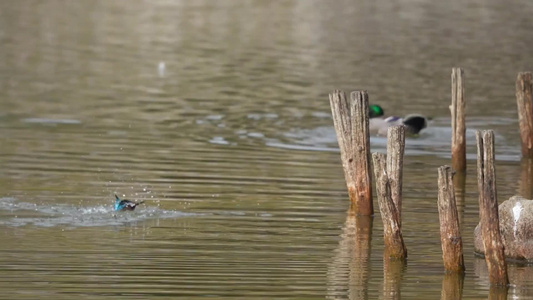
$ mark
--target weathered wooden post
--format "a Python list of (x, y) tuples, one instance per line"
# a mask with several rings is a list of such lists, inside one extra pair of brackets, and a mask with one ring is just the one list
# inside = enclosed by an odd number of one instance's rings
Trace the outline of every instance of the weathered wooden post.
[(462, 171), (466, 170), (466, 149), (465, 136), (466, 132), (465, 121), (465, 103), (464, 92), (463, 77), (464, 71), (460, 68), (453, 68), (451, 76), (452, 86), (452, 102), (450, 108), (451, 112), (452, 132), (452, 168), (456, 171)]
[(529, 199), (533, 199), (533, 158), (528, 158), (524, 157), (521, 161), (521, 172), (520, 187), (519, 194), (523, 197)]
[(402, 191), (403, 161), (405, 142), (405, 127), (401, 125), (388, 127), (387, 138), (387, 154), (386, 163), (391, 193), (391, 197), (395, 205), (398, 216), (398, 220), (401, 226)]
[(533, 158), (533, 111), (532, 92), (533, 88), (532, 77), (532, 72), (523, 72), (518, 74), (516, 82), (516, 94), (519, 122), (521, 141), (521, 148), (523, 157)]
[(368, 109), (368, 95), (366, 91), (356, 91), (351, 93), (350, 102), (346, 97), (345, 93), (341, 91), (333, 91), (329, 96), (333, 119), (341, 154), (341, 158), (348, 190), (350, 201), (350, 206), (349, 213), (363, 215), (373, 215), (372, 188), (370, 170), (370, 143)]
[(455, 192), (455, 197), (457, 210), (459, 218), (459, 224), (460, 228), (463, 223), (464, 212), (465, 204), (465, 199), (466, 177), (466, 171), (460, 172), (462, 171), (457, 171), (452, 175)]
[(443, 253), (443, 261), (446, 272), (456, 272), (464, 273), (465, 268), (464, 264), (461, 233), (460, 232), (458, 213), (455, 198), (455, 192), (452, 177), (452, 170), (450, 166), (442, 166), (438, 168), (438, 206), (440, 225), (441, 244)]
[(384, 230), (384, 237), (385, 251), (391, 259), (398, 259), (402, 260), (407, 258), (407, 252), (401, 231), (401, 224), (399, 220), (399, 213), (391, 197), (391, 191), (390, 182), (386, 167), (386, 159), (385, 154), (379, 153), (373, 153), (372, 155), (376, 184), (376, 188), (381, 216)]
[(507, 286), (509, 283), (507, 272), (507, 267), (504, 254), (504, 246), (501, 239), (499, 225), (498, 205), (497, 198), (495, 169), (494, 162), (495, 158), (494, 151), (494, 134), (492, 130), (482, 131), (476, 131), (477, 149), (477, 166), (480, 213), (480, 218), (482, 238), (485, 251), (485, 259), (488, 268), (489, 278), (491, 285), (500, 286)]

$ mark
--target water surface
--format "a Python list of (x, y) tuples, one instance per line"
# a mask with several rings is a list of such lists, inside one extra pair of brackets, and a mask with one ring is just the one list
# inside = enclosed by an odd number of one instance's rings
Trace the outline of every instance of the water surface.
[[(490, 290), (483, 261), (473, 256), (472, 233), (477, 222), (474, 129), (495, 129), (499, 201), (520, 192), (520, 158), (514, 85), (517, 72), (531, 69), (530, 58), (533, 4), (528, 1), (447, 1), (358, 2), (348, 1), (35, 1), (21, 0), (0, 2), (0, 288), (4, 299), (104, 299), (189, 298), (372, 299), (396, 296), (406, 299), (435, 299), (441, 295), (444, 277), (442, 266), (436, 200), (436, 167), (449, 163), (449, 108), (451, 67), (465, 68), (469, 161), (464, 200), (460, 200), (467, 269), (463, 292), (464, 299), (486, 299)], [(404, 115), (415, 112), (431, 117), (430, 128), (407, 141), (404, 176), (403, 232), (410, 258), (405, 266), (384, 264), (380, 214), (374, 216), (371, 238), (357, 233), (353, 224), (368, 221), (347, 218), (348, 201), (327, 94), (335, 89), (368, 89), (371, 102), (384, 106), (386, 114)], [(533, 294), (533, 281), (528, 268), (510, 265), (512, 299), (526, 299)], [(147, 202), (133, 213), (113, 213), (113, 193)], [(371, 141), (373, 151), (385, 151), (385, 139), (377, 137)]]

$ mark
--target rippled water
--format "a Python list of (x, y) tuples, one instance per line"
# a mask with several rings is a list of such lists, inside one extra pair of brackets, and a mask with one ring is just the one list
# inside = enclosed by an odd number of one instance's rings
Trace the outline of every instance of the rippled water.
[[(466, 80), (469, 169), (464, 199), (460, 199), (467, 271), (462, 292), (465, 299), (486, 299), (490, 291), (484, 261), (473, 256), (472, 233), (477, 222), (474, 129), (494, 129), (496, 134), (497, 174), (500, 201), (523, 190), (514, 87), (517, 72), (532, 69), (530, 58), (533, 4), (528, 1), (473, 1), (469, 2), (397, 1), (391, 3), (366, 1), (47, 1), (0, 1), (0, 278), (1, 299), (190, 298), (374, 299), (378, 298), (431, 299), (444, 295), (451, 280), (443, 275), (436, 203), (436, 167), (449, 163), (449, 122), (450, 74), (452, 66), (464, 67)], [(354, 90), (367, 88), (371, 102), (382, 104), (387, 114), (421, 113), (431, 118), (430, 127), (418, 137), (407, 139), (404, 178), (403, 232), (410, 258), (405, 266), (384, 261), (381, 217), (352, 219), (346, 215), (348, 202), (327, 95), (334, 89)], [(510, 266), (512, 299), (526, 299), (533, 295), (531, 269), (521, 266)], [(145, 202), (135, 212), (115, 213), (112, 209), (114, 193)], [(372, 137), (372, 151), (385, 151), (385, 139)]]

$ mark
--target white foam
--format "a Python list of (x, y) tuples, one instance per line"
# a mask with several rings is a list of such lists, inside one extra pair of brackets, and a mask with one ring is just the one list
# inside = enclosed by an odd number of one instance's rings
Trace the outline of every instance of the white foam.
[(90, 207), (77, 207), (65, 204), (56, 204), (46, 205), (24, 202), (19, 202), (12, 198), (0, 198), (0, 225), (15, 226), (33, 225), (43, 227), (52, 227), (61, 225), (65, 225), (75, 227), (91, 227), (100, 226), (121, 225), (133, 222), (161, 219), (177, 218), (186, 216), (197, 215), (192, 213), (186, 213), (179, 211), (161, 209), (147, 205), (138, 208), (134, 211), (119, 212), (115, 212), (112, 205), (102, 205)]

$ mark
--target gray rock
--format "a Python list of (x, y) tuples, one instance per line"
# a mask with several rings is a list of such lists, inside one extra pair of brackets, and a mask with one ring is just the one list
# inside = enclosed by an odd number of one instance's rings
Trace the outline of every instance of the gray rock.
[[(508, 260), (533, 263), (533, 200), (526, 199), (520, 196), (514, 196), (499, 205), (500, 232), (505, 249), (505, 255)], [(484, 246), (482, 240), (480, 228), (480, 223), (475, 227), (474, 236), (474, 244), (476, 253), (484, 254)]]

